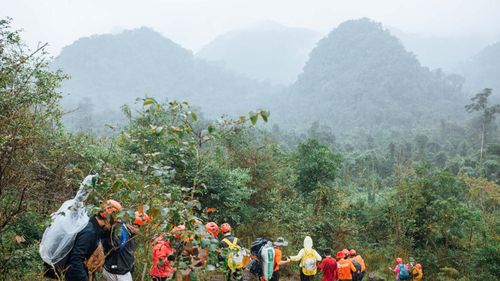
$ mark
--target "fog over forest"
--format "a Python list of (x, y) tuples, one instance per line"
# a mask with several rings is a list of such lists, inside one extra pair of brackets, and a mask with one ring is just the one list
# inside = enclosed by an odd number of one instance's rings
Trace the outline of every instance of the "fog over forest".
[[(68, 128), (91, 130), (102, 133), (105, 123), (120, 125), (125, 119), (119, 108), (126, 103), (133, 106), (135, 98), (148, 96), (163, 100), (184, 100), (199, 108), (208, 119), (216, 119), (223, 115), (237, 116), (258, 108), (271, 110), (271, 123), (292, 131), (300, 132), (315, 122), (331, 128), (336, 135), (349, 134), (350, 128), (410, 130), (429, 126), (440, 120), (458, 121), (464, 118), (463, 106), (480, 89), (497, 87), (500, 67), (495, 61), (499, 56), (497, 45), (477, 47), (464, 45), (455, 52), (441, 51), (459, 43), (455, 40), (419, 38), (386, 28), (382, 23), (366, 18), (345, 21), (325, 36), (311, 30), (286, 27), (274, 22), (265, 22), (246, 29), (231, 31), (216, 38), (196, 54), (149, 28), (141, 28), (83, 38), (64, 48), (51, 65), (55, 69), (61, 69), (73, 78), (62, 84), (64, 108), (71, 112), (64, 118)], [(434, 45), (436, 55), (425, 51)], [(444, 67), (438, 67), (437, 55)], [(432, 66), (423, 64), (419, 59), (429, 62)], [(492, 99), (498, 99), (495, 90)], [(398, 39), (398, 34), (407, 40)], [(457, 54), (464, 55), (457, 60)]]

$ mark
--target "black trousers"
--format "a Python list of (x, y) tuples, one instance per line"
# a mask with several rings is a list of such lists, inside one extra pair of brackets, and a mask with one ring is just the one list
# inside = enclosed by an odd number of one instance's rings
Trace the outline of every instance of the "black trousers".
[(279, 281), (280, 276), (279, 271), (279, 270), (275, 271), (274, 270), (272, 277), (270, 281)]
[(303, 281), (311, 281), (313, 279), (314, 275), (305, 275), (302, 270), (302, 268), (300, 268), (300, 280)]

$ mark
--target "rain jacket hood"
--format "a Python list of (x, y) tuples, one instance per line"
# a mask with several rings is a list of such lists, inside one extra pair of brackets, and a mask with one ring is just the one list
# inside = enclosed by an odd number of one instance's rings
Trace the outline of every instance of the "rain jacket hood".
[(309, 250), (311, 250), (313, 246), (313, 242), (311, 237), (310, 236), (306, 236), (304, 239), (304, 245), (303, 243), (304, 249)]

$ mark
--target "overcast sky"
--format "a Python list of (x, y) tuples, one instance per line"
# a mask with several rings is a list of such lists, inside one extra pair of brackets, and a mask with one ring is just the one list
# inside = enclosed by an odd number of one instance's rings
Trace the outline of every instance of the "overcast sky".
[(480, 36), (492, 42), (500, 39), (500, 0), (347, 0), (343, 1), (331, 0), (150, 0), (0, 0), (0, 17), (8, 16), (13, 18), (15, 28), (24, 28), (24, 38), (32, 46), (41, 41), (50, 43), (50, 53), (56, 55), (63, 46), (70, 44), (78, 38), (95, 34), (108, 33), (141, 26), (151, 27), (171, 39), (189, 49), (196, 51), (220, 34), (233, 29), (245, 27), (259, 21), (272, 20), (288, 26), (312, 28), (325, 34), (343, 21), (354, 18), (367, 17), (381, 22), (386, 26), (395, 27), (406, 32), (445, 37)]

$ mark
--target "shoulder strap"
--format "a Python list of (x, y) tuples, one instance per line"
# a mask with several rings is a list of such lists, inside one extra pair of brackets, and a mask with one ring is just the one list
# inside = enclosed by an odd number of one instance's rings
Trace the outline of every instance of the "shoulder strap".
[[(234, 243), (233, 245), (234, 241), (233, 243), (229, 241), (229, 239), (228, 238), (224, 238), (222, 241), (226, 243), (226, 245), (227, 243), (229, 247), (234, 246)], [(236, 238), (235, 239), (236, 241)]]
[(129, 239), (127, 229), (126, 231), (126, 226), (123, 224), (120, 230), (121, 234), (121, 239), (119, 247), (119, 252), (120, 252), (125, 248), (126, 244), (127, 243)]

